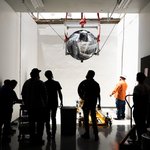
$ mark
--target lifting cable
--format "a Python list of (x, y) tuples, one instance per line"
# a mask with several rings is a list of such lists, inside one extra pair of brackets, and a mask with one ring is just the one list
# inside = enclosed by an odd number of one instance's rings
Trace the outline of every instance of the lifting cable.
[[(33, 15), (33, 13), (30, 9), (26, 4), (24, 0), (21, 2), (24, 4), (28, 11), (28, 13), (32, 18), (36, 16)], [(64, 41), (62, 37), (61, 38), (61, 34), (60, 36), (57, 31), (50, 25), (52, 24), (48, 24), (51, 29), (55, 32), (62, 41)], [(42, 19), (46, 19), (43, 17), (42, 15)], [(39, 12), (36, 13), (39, 14)]]
[[(109, 34), (104, 42), (98, 52), (98, 55), (100, 51), (101, 53), (101, 51), (107, 42), (110, 36), (114, 29), (116, 25), (116, 23), (111, 30)], [(108, 16), (108, 23), (109, 21), (112, 16), (114, 12), (117, 7), (118, 4), (117, 1), (112, 11), (110, 16)], [(121, 14), (120, 15), (121, 17)], [(120, 17), (119, 16), (119, 18), (120, 18)]]
[(123, 69), (124, 55), (124, 44), (125, 30), (125, 16), (124, 14), (123, 21), (123, 28), (122, 41), (122, 46), (121, 51), (122, 49), (121, 54), (121, 75), (123, 73)]

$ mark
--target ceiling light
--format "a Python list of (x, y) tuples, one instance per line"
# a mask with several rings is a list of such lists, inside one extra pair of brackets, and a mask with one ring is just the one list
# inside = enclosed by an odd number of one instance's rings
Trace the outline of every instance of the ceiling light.
[(44, 6), (43, 0), (31, 0), (31, 2), (33, 6), (35, 9), (39, 8), (43, 8)]

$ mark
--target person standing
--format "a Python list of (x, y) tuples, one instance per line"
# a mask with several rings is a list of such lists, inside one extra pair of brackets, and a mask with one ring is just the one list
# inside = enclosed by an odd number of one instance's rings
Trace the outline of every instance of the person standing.
[(111, 97), (113, 94), (116, 100), (116, 106), (117, 110), (116, 115), (117, 113), (117, 118), (115, 118), (113, 119), (120, 120), (125, 118), (125, 103), (126, 105), (125, 99), (127, 87), (126, 78), (123, 74), (122, 76), (121, 74), (120, 79), (116, 86), (110, 95)]
[(14, 80), (10, 80), (11, 96), (11, 105), (10, 118), (9, 117), (10, 121), (10, 134), (16, 132), (14, 131), (16, 130), (11, 127), (11, 123), (13, 111), (13, 105), (17, 102), (19, 101), (18, 98), (17, 94), (16, 94), (15, 90), (14, 90), (17, 85), (17, 81), (13, 79)]
[(138, 83), (134, 88), (133, 93), (133, 101), (134, 107), (133, 112), (133, 116), (135, 123), (137, 132), (138, 142), (141, 143), (141, 135), (145, 132), (146, 132), (147, 125), (146, 124), (148, 112), (149, 108), (148, 109), (150, 97), (150, 87), (145, 83), (144, 82), (146, 78), (145, 74), (141, 72), (139, 72), (138, 74), (137, 72), (136, 79)]
[(22, 98), (25, 105), (27, 109), (29, 117), (29, 129), (30, 139), (32, 143), (43, 144), (43, 142), (44, 142), (42, 138), (44, 129), (45, 116), (45, 112), (47, 105), (47, 93), (46, 88), (44, 82), (40, 80), (40, 78), (39, 73), (42, 71), (37, 68), (33, 68), (30, 74), (31, 78), (24, 82), (22, 89)]
[[(57, 130), (56, 121), (56, 116), (58, 105), (58, 96), (60, 100), (60, 106), (63, 106), (63, 98), (61, 90), (62, 88), (59, 82), (53, 79), (53, 74), (51, 70), (47, 70), (45, 73), (45, 77), (49, 80), (45, 81), (45, 85), (48, 93), (48, 110), (47, 115), (46, 126), (47, 138), (49, 139), (51, 136), (53, 140), (54, 138), (55, 140), (56, 128)], [(50, 131), (50, 117), (52, 121), (52, 134)]]
[(93, 70), (89, 70), (86, 75), (86, 79), (81, 82), (78, 87), (78, 93), (80, 98), (84, 101), (82, 109), (83, 109), (84, 121), (85, 132), (81, 137), (85, 139), (89, 139), (90, 138), (89, 131), (89, 114), (91, 114), (92, 121), (92, 125), (95, 137), (95, 141), (97, 141), (99, 139), (98, 134), (97, 122), (96, 113), (96, 109), (97, 101), (98, 99), (100, 103), (100, 87), (98, 83), (93, 79), (95, 75), (95, 72)]
[(7, 78), (4, 82), (4, 85), (1, 87), (0, 92), (0, 135), (2, 135), (2, 138), (6, 140), (10, 141), (9, 133), (10, 129), (10, 116), (12, 109), (11, 93), (10, 82), (9, 78), (8, 80)]

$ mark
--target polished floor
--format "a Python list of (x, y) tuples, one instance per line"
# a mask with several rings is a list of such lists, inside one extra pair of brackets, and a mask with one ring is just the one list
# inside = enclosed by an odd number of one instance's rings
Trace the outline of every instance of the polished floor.
[(71, 136), (67, 136), (61, 135), (61, 126), (59, 123), (57, 126), (57, 131), (55, 141), (53, 140), (47, 140), (47, 136), (45, 132), (44, 133), (43, 138), (45, 141), (44, 145), (40, 146), (36, 145), (31, 145), (28, 140), (18, 141), (18, 136), (19, 134), (17, 122), (15, 123), (17, 124), (12, 127), (16, 129), (16, 131), (13, 136), (12, 134), (11, 140), (8, 144), (8, 142), (1, 143), (1, 145), (0, 150), (119, 150), (119, 144), (124, 138), (127, 134), (131, 128), (129, 119), (120, 120), (116, 120), (112, 119), (112, 126), (106, 127), (99, 126), (99, 131), (98, 136), (99, 134), (99, 140), (97, 141), (94, 140), (93, 132), (92, 131), (92, 127), (90, 130), (90, 139), (86, 140), (81, 138), (81, 134), (85, 133), (84, 132), (84, 130), (82, 126), (80, 128), (77, 123), (76, 128), (76, 134)]

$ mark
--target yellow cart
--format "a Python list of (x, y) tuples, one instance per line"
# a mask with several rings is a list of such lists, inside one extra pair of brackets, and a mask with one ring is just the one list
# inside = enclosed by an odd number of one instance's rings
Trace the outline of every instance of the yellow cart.
[[(105, 116), (102, 112), (102, 111), (97, 108), (96, 112), (97, 124), (99, 126), (111, 126), (112, 124), (112, 120), (109, 116), (108, 111)], [(78, 115), (79, 113), (78, 121), (80, 127), (81, 125), (82, 127), (84, 118), (83, 115), (82, 108), (83, 104), (83, 100), (79, 100), (81, 101), (77, 101), (77, 106), (76, 104), (77, 110)], [(91, 115), (89, 115), (89, 124), (92, 125)]]

